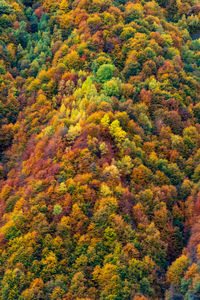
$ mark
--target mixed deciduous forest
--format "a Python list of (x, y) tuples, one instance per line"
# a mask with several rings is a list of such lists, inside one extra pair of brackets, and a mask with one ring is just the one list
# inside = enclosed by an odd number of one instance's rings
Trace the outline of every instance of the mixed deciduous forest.
[(198, 0), (40, 0), (0, 0), (0, 300), (61, 300), (131, 300), (166, 299), (191, 300), (200, 299), (200, 4)]

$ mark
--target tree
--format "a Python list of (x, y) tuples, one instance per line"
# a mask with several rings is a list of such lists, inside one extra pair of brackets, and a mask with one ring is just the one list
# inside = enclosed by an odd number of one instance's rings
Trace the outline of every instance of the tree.
[(111, 247), (112, 245), (112, 248), (114, 244), (113, 243), (117, 240), (117, 236), (114, 229), (110, 227), (107, 227), (105, 230), (104, 234), (105, 244), (106, 246)]
[(49, 251), (41, 261), (42, 267), (42, 269), (41, 276), (43, 280), (48, 280), (52, 278), (57, 272), (57, 267), (58, 261), (56, 256), (54, 252), (50, 251)]
[[(20, 296), (22, 291), (29, 282), (30, 284), (30, 273), (29, 276), (26, 276), (21, 268), (17, 267), (16, 268), (11, 270), (7, 270), (4, 275), (2, 282), (1, 297), (3, 300), (10, 299), (8, 300), (15, 299), (19, 299)], [(22, 267), (22, 265), (19, 266)]]
[(189, 264), (189, 260), (187, 256), (183, 255), (176, 259), (168, 269), (167, 274), (167, 280), (169, 283), (180, 284), (181, 280), (182, 277), (185, 271)]
[(118, 120), (116, 120), (112, 122), (110, 126), (110, 132), (111, 134), (115, 139), (117, 143), (121, 143), (125, 140), (126, 134), (126, 132), (122, 130), (122, 127), (121, 129), (120, 124)]
[(120, 173), (117, 167), (113, 163), (112, 165), (105, 167), (104, 171), (103, 172), (103, 179), (105, 179), (109, 183), (114, 184), (114, 183), (119, 181), (120, 177)]
[(95, 269), (93, 273), (93, 277), (95, 281), (97, 281), (100, 287), (100, 293), (102, 298), (113, 299), (119, 298), (119, 297), (121, 293), (121, 281), (118, 273), (117, 266), (107, 263), (102, 268), (101, 270), (99, 266), (98, 265)]
[(190, 126), (190, 127), (185, 128), (183, 132), (183, 139), (186, 146), (188, 148), (192, 150), (197, 146), (198, 138), (198, 133), (195, 127), (194, 126)]
[(113, 77), (114, 69), (114, 65), (108, 64), (104, 64), (102, 65), (101, 65), (97, 71), (96, 75), (98, 80), (103, 83), (107, 81), (108, 80), (109, 80)]
[(106, 81), (103, 86), (103, 92), (108, 96), (112, 96), (119, 97), (121, 93), (120, 81), (119, 83), (118, 81), (113, 79), (113, 80)]
[(25, 289), (22, 293), (21, 296), (22, 299), (31, 299), (29, 300), (39, 299), (44, 297), (44, 283), (41, 278), (35, 278), (31, 283), (30, 288)]
[(86, 280), (84, 274), (82, 272), (79, 272), (75, 273), (71, 281), (70, 291), (71, 293), (75, 298), (79, 297), (84, 297), (86, 293), (86, 288), (85, 284)]
[(147, 274), (147, 270), (145, 265), (144, 262), (134, 258), (129, 261), (128, 272), (128, 279), (137, 286), (137, 285)]
[(12, 6), (7, 3), (6, 1), (2, 0), (0, 2), (0, 18), (3, 14), (7, 14), (7, 15), (12, 13), (13, 11), (13, 10)]
[(68, 131), (67, 135), (67, 139), (68, 139), (70, 143), (73, 143), (76, 139), (79, 135), (80, 137), (81, 131), (81, 127), (79, 123), (78, 122), (75, 126), (71, 125)]
[(55, 215), (59, 215), (62, 211), (62, 206), (58, 204), (56, 204), (53, 209), (53, 214)]
[(136, 4), (135, 4), (128, 2), (126, 6), (125, 15), (126, 13), (126, 18), (127, 22), (130, 22), (136, 19), (139, 19), (143, 17), (143, 8), (141, 4), (140, 3)]
[(132, 172), (133, 165), (131, 157), (127, 155), (126, 155), (119, 161), (117, 161), (117, 165), (121, 174), (130, 175)]
[(82, 68), (83, 62), (81, 61), (79, 56), (77, 52), (75, 51), (71, 51), (71, 53), (67, 54), (63, 61), (69, 69), (73, 69), (77, 70)]

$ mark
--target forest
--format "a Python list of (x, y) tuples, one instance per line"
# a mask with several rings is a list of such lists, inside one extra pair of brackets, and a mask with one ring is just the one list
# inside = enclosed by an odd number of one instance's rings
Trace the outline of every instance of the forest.
[(200, 299), (200, 4), (199, 0), (13, 0), (0, 0), (0, 300), (9, 300), (196, 300)]

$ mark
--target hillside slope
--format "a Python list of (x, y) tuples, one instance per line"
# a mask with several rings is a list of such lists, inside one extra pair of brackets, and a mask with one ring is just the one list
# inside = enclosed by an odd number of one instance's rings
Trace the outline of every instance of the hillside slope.
[(122, 0), (59, 0), (36, 2), (28, 0), (8, 1), (0, 0), (0, 207), (0, 299), (80, 299), (133, 300), (160, 299), (200, 299), (200, 194), (199, 190), (200, 170), (200, 45), (200, 5), (196, 0), (146, 1), (129, 2)]

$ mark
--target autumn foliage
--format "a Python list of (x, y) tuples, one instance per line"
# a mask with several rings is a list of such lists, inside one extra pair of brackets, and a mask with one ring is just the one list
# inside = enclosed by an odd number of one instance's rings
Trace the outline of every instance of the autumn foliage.
[(197, 0), (179, 1), (70, 0), (44, 0), (40, 1), (20, 0), (0, 0), (0, 206), (0, 300), (46, 299), (87, 300), (95, 299), (116, 300), (179, 299), (199, 299), (200, 295), (200, 112), (200, 7)]

